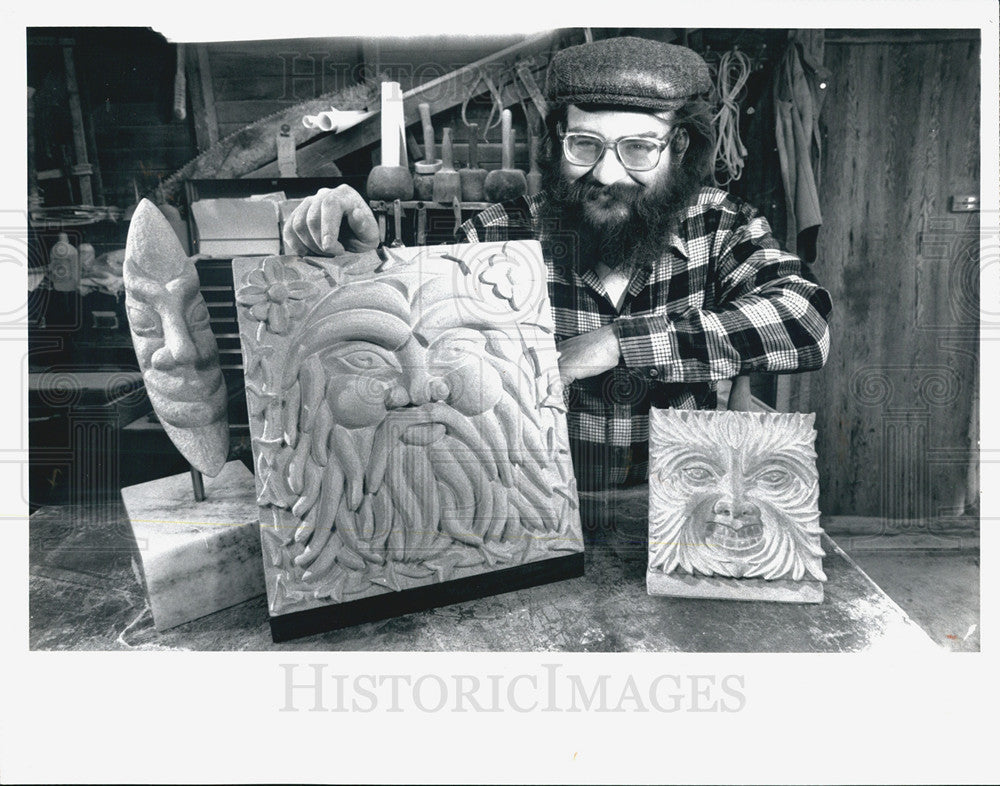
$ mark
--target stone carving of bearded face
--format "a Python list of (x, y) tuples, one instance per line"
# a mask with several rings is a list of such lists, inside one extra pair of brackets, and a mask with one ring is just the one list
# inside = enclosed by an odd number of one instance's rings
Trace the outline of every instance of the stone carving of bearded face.
[(123, 269), (127, 311), (134, 347), (148, 396), (161, 423), (173, 442), (191, 464), (209, 476), (215, 476), (223, 468), (228, 452), (227, 393), (218, 358), (217, 344), (209, 324), (209, 313), (200, 292), (198, 275), (192, 260), (186, 256), (172, 228), (157, 207), (147, 200), (142, 200), (131, 219)]
[(824, 581), (818, 507), (818, 479), (815, 463), (813, 415), (653, 410), (651, 414), (650, 528), (649, 571), (727, 577)]
[(265, 515), (275, 524), (263, 535), (275, 567), (271, 590), (272, 611), (317, 598), (347, 599), (444, 580), (542, 558), (554, 551), (579, 551), (581, 547), (572, 474), (553, 343), (540, 258), (498, 253), (500, 244), (489, 253), (469, 245), (459, 257), (417, 249), (399, 250), (399, 264), (381, 272), (372, 269), (379, 259), (372, 253), (366, 270), (331, 287), (310, 273), (306, 262), (283, 257), (282, 277), (315, 282), (318, 296), (308, 298), (302, 318), (293, 318), (286, 338), (258, 329), (260, 344), (276, 347), (264, 385), (247, 384), (263, 393), (267, 403), (251, 401), (252, 434), (255, 411), (262, 411), (257, 451)]

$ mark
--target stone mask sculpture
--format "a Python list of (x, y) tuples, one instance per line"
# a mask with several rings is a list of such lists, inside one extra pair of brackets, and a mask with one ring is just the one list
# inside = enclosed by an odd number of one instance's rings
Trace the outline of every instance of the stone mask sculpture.
[(818, 507), (818, 478), (815, 462), (813, 415), (736, 412), (705, 412), (653, 409), (651, 416), (651, 456), (648, 585), (654, 594), (668, 586), (663, 577), (717, 577), (774, 581), (824, 581)]
[(217, 344), (210, 327), (208, 310), (200, 293), (198, 275), (192, 258), (186, 256), (171, 226), (153, 202), (143, 199), (135, 210), (129, 227), (123, 271), (128, 319), (136, 355), (150, 401), (156, 414), (169, 437), (192, 466), (211, 477), (217, 475), (225, 464), (228, 452), (227, 392), (219, 364)]
[(347, 262), (288, 257), (233, 261), (258, 481), (266, 578), (272, 616), (431, 584), (583, 551), (540, 247), (534, 242), (414, 249), (389, 249), (394, 257), (386, 264), (373, 251)]

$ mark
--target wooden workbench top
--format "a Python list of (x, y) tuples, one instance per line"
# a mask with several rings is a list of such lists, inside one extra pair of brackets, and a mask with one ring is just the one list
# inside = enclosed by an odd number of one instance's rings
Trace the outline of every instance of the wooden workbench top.
[(229, 651), (233, 650), (524, 651), (844, 652), (877, 649), (883, 646), (917, 650), (936, 648), (927, 635), (828, 538), (824, 536), (826, 583), (824, 603), (816, 605), (653, 597), (646, 594), (646, 553), (635, 521), (606, 537), (592, 537), (586, 552), (586, 573), (583, 577), (278, 644), (271, 642), (264, 596), (161, 633), (156, 632), (141, 588), (132, 570), (132, 545), (124, 509), (118, 501), (102, 505), (48, 507), (38, 510), (30, 520), (30, 645), (32, 649), (104, 650), (146, 649)]

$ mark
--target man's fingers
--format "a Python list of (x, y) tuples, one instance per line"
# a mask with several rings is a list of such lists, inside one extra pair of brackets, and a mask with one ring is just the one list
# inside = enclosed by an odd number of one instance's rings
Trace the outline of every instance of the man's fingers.
[(308, 214), (311, 204), (307, 202), (299, 206), (293, 213), (288, 223), (292, 236), (295, 253), (301, 254), (308, 253), (316, 253), (320, 249), (313, 247), (310, 243), (310, 236), (307, 221)]
[(299, 239), (292, 227), (291, 221), (284, 226), (283, 235), (285, 253), (293, 255), (305, 255), (311, 253)]
[(343, 206), (334, 191), (316, 199), (317, 213), (319, 219), (318, 233), (316, 238), (323, 250), (330, 252), (338, 242), (343, 214)]
[[(316, 251), (325, 251), (327, 244), (327, 227), (331, 225), (335, 227), (331, 233), (335, 241), (339, 230), (340, 216), (339, 205), (328, 197), (317, 197), (313, 198), (309, 206), (306, 218), (307, 234), (307, 244), (312, 245)], [(330, 216), (330, 212), (336, 212), (336, 216)]]
[(358, 251), (370, 249), (376, 247), (380, 240), (379, 228), (373, 212), (363, 198), (356, 190), (345, 184), (337, 187), (333, 192), (337, 198), (343, 215), (347, 217), (348, 228), (353, 234), (355, 242), (351, 244)]
[(348, 215), (348, 225), (355, 238), (356, 251), (360, 251), (374, 248), (379, 244), (380, 238), (379, 228), (373, 212), (365, 205), (352, 211)]

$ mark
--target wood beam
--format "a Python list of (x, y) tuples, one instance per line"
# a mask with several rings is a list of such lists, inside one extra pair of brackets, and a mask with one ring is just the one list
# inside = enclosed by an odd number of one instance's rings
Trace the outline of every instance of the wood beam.
[(203, 152), (218, 142), (219, 136), (211, 72), (206, 45), (198, 44), (188, 49), (185, 66), (198, 152)]
[[(422, 101), (430, 104), (432, 116), (457, 106), (470, 96), (488, 92), (480, 77), (484, 73), (493, 76), (531, 58), (528, 67), (532, 73), (542, 74), (548, 64), (551, 48), (559, 38), (559, 32), (548, 32), (531, 37), (522, 42), (416, 87), (404, 94), (404, 122), (409, 126), (420, 122), (418, 106)], [(339, 134), (329, 133), (299, 148), (298, 164), (301, 176), (308, 176), (319, 167), (378, 141), (380, 134), (379, 112), (375, 112), (361, 123)], [(500, 89), (502, 102), (505, 107), (531, 97), (521, 83), (507, 83)], [(277, 162), (271, 162), (251, 172), (250, 177), (272, 177), (277, 175)]]
[(94, 205), (91, 183), (92, 168), (89, 163), (82, 108), (79, 93), (73, 55), (73, 45), (71, 41), (63, 41), (63, 49), (66, 83), (68, 94), (73, 136), (75, 162), (73, 168), (73, 174), (78, 177), (81, 205)]

